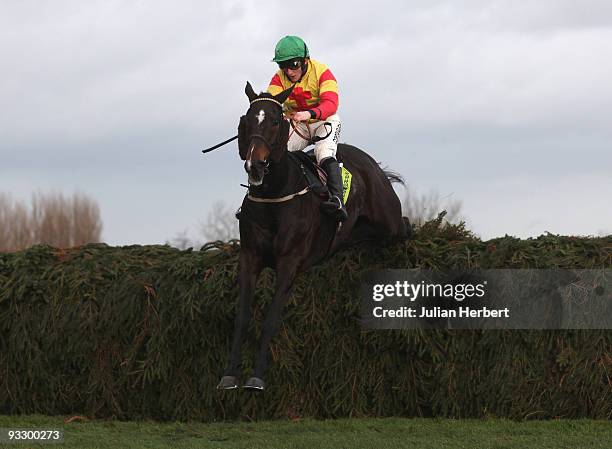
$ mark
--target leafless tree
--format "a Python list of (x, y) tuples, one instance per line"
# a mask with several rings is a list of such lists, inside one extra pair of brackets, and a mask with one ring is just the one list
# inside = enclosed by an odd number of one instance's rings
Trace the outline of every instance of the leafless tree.
[(452, 199), (452, 194), (442, 197), (436, 189), (432, 189), (426, 194), (419, 194), (407, 185), (403, 203), (403, 215), (409, 218), (410, 222), (419, 226), (428, 221), (437, 217), (441, 211), (446, 210), (444, 221), (448, 223), (457, 223), (465, 219), (461, 216), (462, 201), (457, 199)]
[(213, 204), (212, 209), (208, 215), (206, 221), (200, 225), (200, 233), (206, 242), (219, 240), (226, 241), (239, 238), (239, 223), (235, 216), (236, 210), (222, 201), (218, 201)]
[(185, 230), (178, 232), (172, 240), (166, 242), (166, 244), (179, 249), (184, 250), (190, 248), (197, 248), (202, 246), (200, 242), (193, 241), (189, 238), (187, 228)]
[(227, 241), (239, 238), (239, 223), (235, 216), (236, 209), (222, 201), (216, 201), (213, 205), (205, 221), (200, 223), (198, 229), (198, 237), (192, 240), (188, 235), (188, 230), (186, 229), (177, 233), (173, 239), (165, 243), (179, 249), (196, 248), (200, 248), (206, 243), (216, 241)]
[(40, 243), (63, 248), (101, 241), (102, 223), (97, 203), (82, 193), (77, 193), (67, 197), (60, 193), (38, 193), (33, 194), (29, 209), (24, 202), (15, 200), (8, 193), (0, 193), (0, 251), (16, 251)]

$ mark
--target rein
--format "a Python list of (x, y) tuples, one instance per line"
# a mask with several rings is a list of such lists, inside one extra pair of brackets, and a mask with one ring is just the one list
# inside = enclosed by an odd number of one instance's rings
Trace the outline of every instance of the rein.
[[(280, 203), (289, 201), (297, 197), (305, 194), (311, 191), (310, 185), (308, 185), (298, 192), (281, 197), (277, 198), (264, 198), (255, 196), (250, 193), (247, 194), (247, 198), (251, 201), (261, 203)], [(290, 160), (300, 166), (302, 170), (302, 175), (304, 172), (302, 166), (297, 163), (293, 158), (288, 155), (286, 155)]]
[(309, 136), (304, 136), (299, 130), (297, 126), (295, 125), (295, 121), (290, 119), (291, 126), (296, 134), (300, 137), (305, 140), (310, 144), (314, 144), (320, 141), (325, 139), (331, 135), (333, 128), (331, 123), (325, 122), (317, 127), (316, 132), (321, 125), (327, 130), (328, 125), (329, 127), (329, 131), (326, 131), (326, 135), (322, 136), (313, 136), (310, 131), (310, 127), (307, 127), (308, 132)]

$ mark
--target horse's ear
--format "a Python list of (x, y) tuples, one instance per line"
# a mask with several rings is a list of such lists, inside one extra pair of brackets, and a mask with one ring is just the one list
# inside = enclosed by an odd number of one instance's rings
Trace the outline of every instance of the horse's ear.
[(238, 140), (239, 154), (242, 160), (246, 159), (247, 148), (246, 133), (246, 116), (241, 116), (238, 128)]
[(254, 92), (254, 91), (249, 81), (248, 83), (248, 80), (245, 88), (245, 92), (248, 98), (249, 98), (249, 102), (251, 102), (259, 96)]
[(290, 125), (289, 121), (281, 118), (278, 140), (278, 144), (271, 153), (271, 157), (274, 162), (278, 163), (281, 159), (285, 152), (287, 152), (287, 145), (289, 137)]
[(292, 91), (295, 86), (295, 84), (289, 88), (276, 95), (274, 98), (281, 104), (285, 102), (290, 95)]

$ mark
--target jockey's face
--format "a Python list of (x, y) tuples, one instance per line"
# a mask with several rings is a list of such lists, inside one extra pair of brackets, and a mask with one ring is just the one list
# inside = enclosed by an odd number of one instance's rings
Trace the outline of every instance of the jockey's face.
[(285, 75), (289, 78), (291, 82), (295, 82), (299, 81), (302, 75), (306, 63), (307, 65), (307, 59), (301, 58), (295, 58), (288, 61), (284, 61), (279, 64), (280, 68), (284, 71)]
[(292, 82), (298, 82), (302, 74), (302, 68), (300, 67), (296, 69), (294, 69), (288, 68), (284, 69), (283, 68), (284, 72), (290, 80)]

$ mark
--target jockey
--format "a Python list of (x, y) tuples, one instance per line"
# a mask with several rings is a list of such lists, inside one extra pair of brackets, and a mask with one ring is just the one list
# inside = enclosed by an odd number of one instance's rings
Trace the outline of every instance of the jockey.
[(291, 94), (284, 104), (285, 116), (291, 120), (291, 126), (287, 148), (291, 151), (301, 151), (312, 143), (314, 137), (322, 138), (315, 143), (314, 152), (318, 163), (327, 174), (327, 184), (331, 197), (321, 205), (323, 211), (334, 216), (338, 221), (345, 221), (348, 217), (343, 201), (343, 186), (340, 166), (335, 158), (341, 125), (339, 117), (336, 113), (338, 106), (338, 89), (336, 79), (327, 66), (309, 57), (308, 49), (304, 41), (296, 36), (285, 36), (277, 43), (273, 60), (279, 65), (279, 69), (272, 79), (268, 88), (270, 94), (275, 95), (295, 85)]

